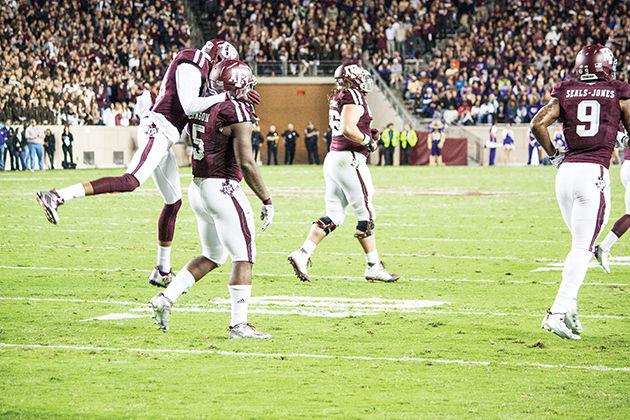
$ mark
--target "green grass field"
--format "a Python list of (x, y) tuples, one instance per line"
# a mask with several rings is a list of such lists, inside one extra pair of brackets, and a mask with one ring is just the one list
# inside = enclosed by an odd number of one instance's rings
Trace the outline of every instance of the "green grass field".
[[(262, 168), (276, 207), (275, 225), (257, 238), (258, 256), (249, 321), (275, 337), (268, 341), (227, 341), (229, 308), (226, 267), (206, 278), (178, 301), (167, 335), (155, 329), (145, 303), (158, 291), (146, 283), (148, 272), (154, 265), (156, 220), (162, 201), (151, 182), (130, 195), (115, 195), (76, 200), (62, 207), (60, 226), (49, 225), (34, 198), (35, 191), (121, 172), (112, 170), (0, 174), (0, 415), (7, 417), (49, 417), (254, 418), (301, 417), (377, 418), (514, 417), (629, 418), (630, 410), (629, 260), (616, 259), (610, 276), (597, 268), (590, 269), (580, 296), (585, 331), (581, 342), (564, 341), (540, 329), (543, 314), (554, 298), (560, 276), (560, 264), (571, 243), (555, 202), (553, 168), (372, 168), (376, 184), (377, 234), (380, 254), (389, 268), (403, 276), (396, 284), (367, 283), (362, 277), (365, 262), (353, 234), (353, 215), (317, 249), (311, 270), (312, 282), (303, 284), (294, 278), (285, 254), (299, 246), (313, 219), (323, 214), (323, 176), (319, 167)], [(173, 257), (176, 270), (199, 253), (199, 248), (194, 218), (186, 200), (178, 220)], [(611, 225), (624, 209), (618, 168), (614, 168)], [(629, 241), (624, 237), (613, 251), (615, 256), (630, 255)], [(136, 317), (117, 320), (92, 320), (110, 313)], [(189, 169), (182, 169), (184, 190), (190, 181)], [(447, 302), (439, 306), (424, 307), (425, 301)]]

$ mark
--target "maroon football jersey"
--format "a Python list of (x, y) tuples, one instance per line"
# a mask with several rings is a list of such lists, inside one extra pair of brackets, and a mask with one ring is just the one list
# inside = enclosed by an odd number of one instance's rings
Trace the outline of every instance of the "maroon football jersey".
[(215, 105), (205, 112), (192, 115), (189, 121), (188, 132), (191, 137), (193, 145), (192, 168), (194, 177), (232, 179), (240, 182), (243, 176), (235, 157), (232, 138), (221, 133), (221, 128), (244, 122), (254, 122), (257, 118), (252, 105), (241, 101), (230, 100)]
[(184, 49), (178, 53), (169, 66), (163, 78), (157, 98), (151, 110), (162, 115), (177, 128), (180, 134), (187, 123), (188, 117), (185, 113), (180, 102), (177, 91), (176, 76), (176, 70), (179, 64), (184, 63), (188, 63), (198, 67), (201, 73), (202, 89), (207, 80), (210, 69), (210, 66), (202, 51), (195, 49)]
[(563, 132), (568, 148), (564, 162), (585, 162), (599, 164), (608, 169), (615, 142), (621, 115), (619, 101), (630, 98), (630, 85), (619, 80), (585, 82), (572, 79), (558, 83), (553, 89), (551, 95), (559, 100), (561, 111), (560, 118), (563, 124)]
[(367, 102), (365, 95), (356, 89), (345, 89), (338, 92), (330, 99), (329, 108), (329, 124), (332, 130), (332, 140), (330, 150), (335, 151), (343, 151), (347, 150), (361, 153), (367, 156), (369, 152), (366, 146), (350, 140), (343, 136), (340, 130), (340, 124), (341, 112), (344, 105), (352, 104), (362, 106), (364, 111), (357, 124), (360, 131), (366, 135), (371, 136), (371, 129), (372, 115)]

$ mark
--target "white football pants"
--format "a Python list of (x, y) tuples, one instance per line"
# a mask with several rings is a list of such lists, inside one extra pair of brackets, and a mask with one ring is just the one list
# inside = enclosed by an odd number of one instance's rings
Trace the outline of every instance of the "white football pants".
[(172, 204), (181, 199), (182, 195), (180, 182), (179, 171), (175, 156), (170, 147), (180, 139), (177, 129), (160, 114), (149, 111), (142, 119), (137, 132), (139, 148), (134, 154), (130, 162), (126, 173), (132, 174), (138, 181), (141, 186), (151, 175), (166, 204)]
[(551, 309), (552, 312), (566, 313), (577, 309), (577, 302), (578, 292), (584, 280), (592, 254), (593, 248), (603, 226), (607, 224), (610, 211), (610, 182), (608, 170), (601, 165), (590, 163), (576, 163), (568, 162), (561, 165), (556, 175), (556, 195), (563, 218), (572, 235), (572, 247), (565, 260), (562, 276), (562, 281), (555, 301)]
[(376, 215), (372, 202), (374, 195), (374, 188), (372, 178), (367, 163), (367, 159), (363, 154), (350, 151), (330, 151), (325, 158), (323, 167), (326, 187), (325, 199), (326, 203), (326, 214), (338, 227), (345, 221), (345, 208), (350, 205), (358, 221), (375, 221)]

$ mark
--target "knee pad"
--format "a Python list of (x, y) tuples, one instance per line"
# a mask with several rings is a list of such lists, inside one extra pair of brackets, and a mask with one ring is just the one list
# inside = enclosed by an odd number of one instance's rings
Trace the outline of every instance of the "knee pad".
[(326, 216), (322, 216), (324, 217), (321, 217), (315, 221), (313, 223), (318, 225), (325, 233), (327, 235), (336, 229), (337, 225), (328, 217)]
[(367, 221), (358, 221), (356, 228), (356, 231), (354, 236), (358, 239), (361, 239), (366, 238), (372, 235), (373, 234), (373, 230), (375, 226), (374, 222), (371, 220)]

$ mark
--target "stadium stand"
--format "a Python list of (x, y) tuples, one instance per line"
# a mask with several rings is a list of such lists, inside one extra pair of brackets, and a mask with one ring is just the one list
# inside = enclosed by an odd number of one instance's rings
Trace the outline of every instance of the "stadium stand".
[(160, 77), (170, 60), (171, 53), (188, 45), (189, 35), (182, 3), (174, 0), (157, 0), (146, 4), (119, 0), (83, 1), (62, 0), (58, 1), (32, 0), (2, 2), (0, 17), (2, 29), (0, 36), (1, 61), (0, 72), (0, 120), (24, 121), (34, 119), (43, 124), (60, 124), (66, 120), (71, 124), (92, 124), (127, 125), (134, 123), (130, 106), (135, 100), (134, 95), (139, 86), (146, 84), (153, 87), (159, 84)]
[(190, 44), (190, 34), (200, 24), (188, 25), (192, 15), (183, 10), (204, 10), (205, 34), (214, 34), (238, 45), (244, 59), (252, 65), (259, 76), (326, 76), (343, 59), (364, 59), (419, 118), (444, 118), (447, 123), (469, 125), (494, 122), (526, 123), (541, 106), (554, 83), (564, 77), (576, 50), (587, 41), (609, 44), (620, 61), (620, 78), (627, 79), (630, 57), (629, 6), (620, 0), (566, 0), (558, 2), (468, 0), (428, 1), (273, 1), (245, 0), (209, 2), (192, 7), (193, 1), (160, 0), (144, 3), (115, 0), (50, 1), (39, 0), (4, 0), (0, 7), (1, 22), (0, 120), (24, 121), (33, 118), (42, 123), (134, 125), (133, 104), (136, 91), (146, 85), (155, 90), (172, 53)]

